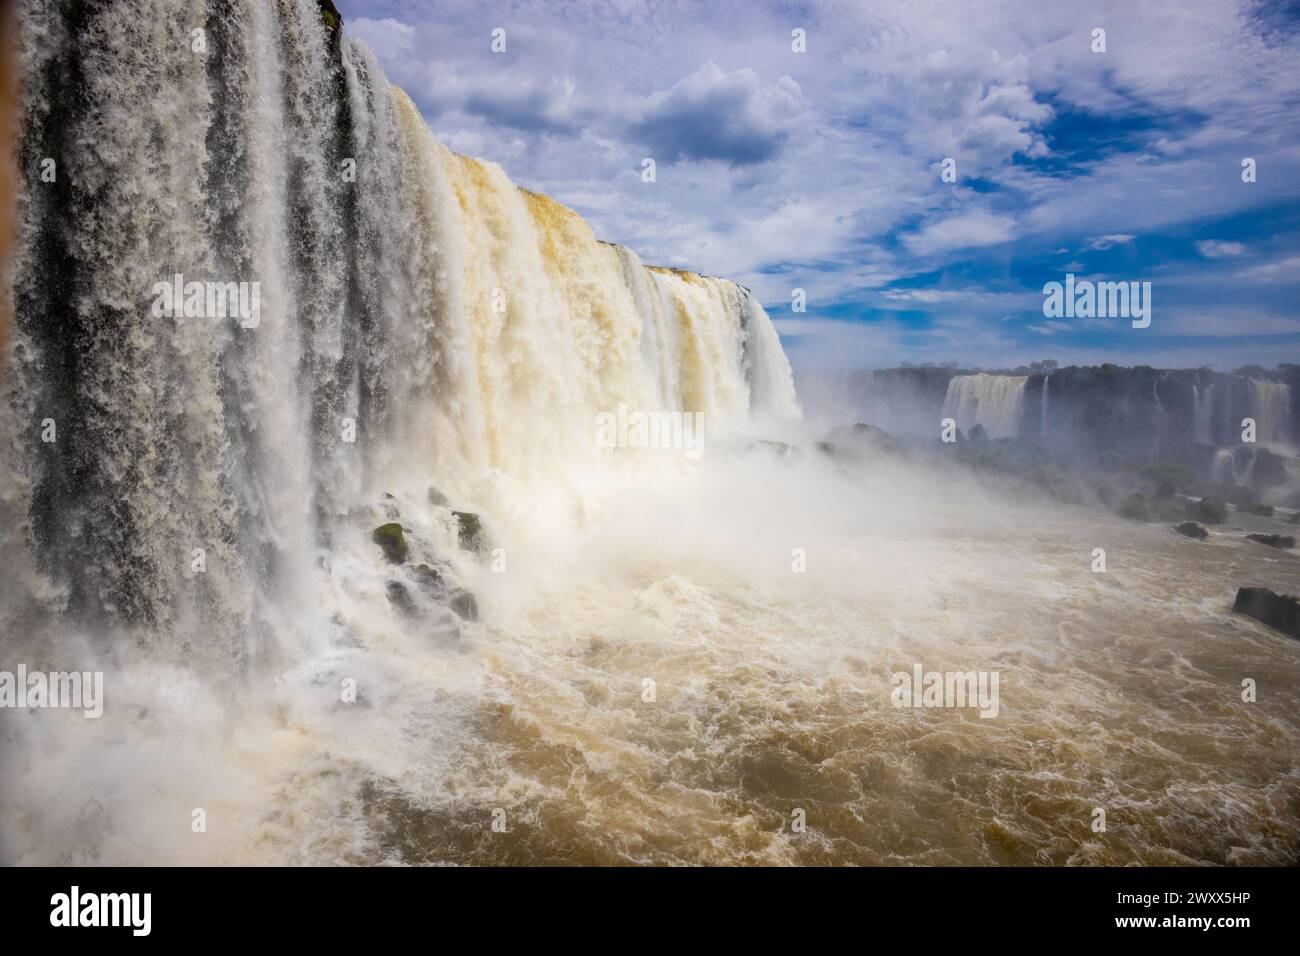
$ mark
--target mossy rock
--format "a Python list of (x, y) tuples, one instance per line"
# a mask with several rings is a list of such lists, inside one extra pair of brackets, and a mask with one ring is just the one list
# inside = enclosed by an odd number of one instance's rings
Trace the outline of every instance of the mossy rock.
[(457, 511), (452, 511), (458, 526), (458, 543), (462, 549), (477, 553), (483, 551), (487, 545), (487, 539), (482, 527), (480, 518), (477, 514)]
[(342, 24), (342, 16), (334, 5), (333, 0), (319, 0), (319, 5), (322, 18), (328, 30), (332, 32), (341, 28)]
[(375, 529), (372, 538), (381, 548), (389, 561), (396, 564), (405, 563), (409, 555), (409, 547), (405, 539), (402, 526), (396, 522), (389, 522)]
[(1201, 525), (1193, 521), (1186, 521), (1176, 526), (1174, 530), (1185, 536), (1199, 540), (1205, 540), (1208, 536), (1208, 531)]

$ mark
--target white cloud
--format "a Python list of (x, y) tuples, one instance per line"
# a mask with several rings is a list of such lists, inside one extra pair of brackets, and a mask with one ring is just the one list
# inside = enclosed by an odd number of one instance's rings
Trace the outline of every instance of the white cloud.
[(1203, 240), (1196, 243), (1197, 250), (1204, 256), (1208, 258), (1220, 258), (1238, 256), (1245, 252), (1245, 246), (1241, 243), (1237, 242), (1214, 240)]
[(1095, 237), (1089, 241), (1085, 247), (1086, 250), (1107, 250), (1112, 248), (1117, 245), (1131, 243), (1136, 237), (1132, 234), (1110, 234), (1101, 236)]
[(909, 249), (918, 256), (928, 256), (956, 249), (993, 245), (1007, 241), (1013, 237), (1016, 223), (1010, 217), (1000, 216), (979, 209), (971, 211), (928, 223), (920, 230), (905, 237), (904, 241)]

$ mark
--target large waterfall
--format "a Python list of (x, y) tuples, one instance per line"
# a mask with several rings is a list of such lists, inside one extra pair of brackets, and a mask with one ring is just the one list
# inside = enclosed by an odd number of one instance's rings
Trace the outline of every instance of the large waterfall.
[(977, 424), (983, 426), (989, 436), (994, 438), (1011, 437), (1018, 435), (1025, 390), (1028, 378), (1023, 376), (979, 374), (955, 376), (949, 383), (943, 409), (944, 415), (953, 417), (959, 428), (966, 430)]
[[(240, 0), (202, 5), (174, 0), (127, 0), (109, 5), (27, 0), (20, 15), (25, 122), (20, 244), (14, 287), (17, 325), (5, 413), (4, 546), (9, 554), (30, 543), (30, 568), (73, 619), (134, 628), (191, 660), (213, 657), (238, 669), (320, 629), (323, 555), (352, 515), (387, 492), (439, 490), (456, 501), (509, 513), (542, 485), (559, 485), (610, 457), (594, 440), (596, 416), (620, 408), (701, 413), (710, 432), (798, 415), (789, 367), (767, 314), (746, 290), (727, 280), (644, 266), (630, 249), (597, 241), (580, 217), (552, 200), (514, 186), (498, 166), (453, 154), (436, 142), (408, 97), (387, 82), (369, 51), (325, 20), (317, 0)], [(253, 289), (259, 314), (217, 319), (189, 306), (192, 282)], [(176, 317), (157, 296), (183, 289), (186, 310)]]
[[(1161, 401), (1169, 428), (1191, 432), (1191, 387), (1138, 370), (1064, 368), (1025, 377), (924, 366), (844, 379), (863, 422), (904, 423), (905, 440), (851, 428), (841, 444), (803, 415), (775, 327), (753, 295), (733, 281), (643, 264), (632, 250), (598, 240), (576, 212), (511, 182), (500, 167), (446, 150), (366, 48), (345, 34), (329, 0), (18, 0), (22, 87), (21, 208), (11, 293), (14, 320), (0, 372), (0, 864), (366, 864), (1287, 864), (1300, 844), (1293, 718), (1300, 672), (1293, 646), (1231, 616), (1231, 587), (1243, 580), (1280, 591), (1293, 585), (1293, 559), (1251, 542), (1206, 544), (1053, 497), (992, 467), (1005, 450), (941, 445), (941, 417), (1030, 441), (1038, 409), (1060, 447), (1088, 426), (1149, 442), (1149, 402)], [(988, 721), (969, 708), (898, 707), (891, 678), (922, 672), (1001, 674), (1002, 705)], [(101, 709), (13, 703), (16, 673), (102, 677)], [(1287, 395), (1262, 383), (1255, 391), (1263, 441), (1282, 432)], [(1255, 704), (1235, 706), (1243, 660), (1270, 682)], [(1215, 427), (1245, 407), (1244, 383), (1215, 395)], [(1089, 553), (1108, 540), (1122, 544), (1105, 576), (1088, 572)], [(1090, 827), (1096, 805), (1117, 808), (1111, 834)], [(643, 442), (646, 417), (666, 422), (667, 442)]]

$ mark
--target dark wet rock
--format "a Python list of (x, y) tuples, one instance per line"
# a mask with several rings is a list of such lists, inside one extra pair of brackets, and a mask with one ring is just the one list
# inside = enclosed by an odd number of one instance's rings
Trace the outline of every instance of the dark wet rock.
[(1208, 537), (1208, 531), (1201, 525), (1192, 521), (1186, 521), (1176, 526), (1174, 530), (1183, 535), (1192, 538), (1203, 540)]
[(1295, 596), (1279, 595), (1266, 588), (1258, 587), (1244, 587), (1239, 589), (1232, 611), (1244, 614), (1292, 637), (1300, 639), (1300, 601)]
[(319, 9), (326, 28), (328, 45), (332, 55), (337, 56), (341, 46), (343, 18), (332, 0), (318, 0)]
[(1248, 513), (1264, 517), (1274, 517), (1274, 508), (1270, 505), (1260, 503), (1256, 503), (1245, 508)]
[(1187, 504), (1187, 517), (1208, 524), (1217, 524), (1225, 522), (1228, 516), (1226, 504), (1220, 499), (1209, 497), (1192, 502)]
[(476, 600), (473, 594), (467, 591), (458, 591), (453, 594), (449, 603), (450, 608), (463, 619), (469, 621), (476, 621), (478, 617), (478, 609)]
[(1247, 539), (1279, 549), (1290, 549), (1295, 547), (1296, 539), (1291, 536), (1286, 536), (1274, 534), (1251, 533), (1246, 535)]
[(477, 514), (458, 511), (451, 512), (458, 522), (458, 542), (462, 549), (476, 553), (482, 553), (488, 547), (488, 540)]
[(445, 506), (449, 503), (447, 497), (435, 487), (431, 486), (428, 490), (427, 495), (428, 502), (431, 506), (438, 507)]
[(405, 539), (402, 526), (395, 522), (389, 522), (375, 529), (373, 533), (373, 539), (381, 548), (389, 561), (396, 564), (405, 563), (409, 555), (409, 547)]
[(966, 437), (969, 442), (973, 444), (983, 444), (988, 442), (989, 438), (986, 430), (983, 425), (976, 423), (970, 430)]
[(406, 616), (415, 616), (418, 612), (416, 604), (407, 587), (399, 581), (389, 581), (386, 585), (388, 600), (395, 610)]

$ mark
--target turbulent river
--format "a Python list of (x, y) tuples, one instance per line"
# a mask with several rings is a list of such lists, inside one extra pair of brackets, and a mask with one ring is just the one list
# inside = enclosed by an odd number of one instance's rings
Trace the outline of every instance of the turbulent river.
[[(1217, 534), (1205, 544), (1089, 511), (1023, 501), (950, 473), (884, 459), (848, 467), (817, 451), (774, 326), (750, 292), (728, 280), (644, 265), (632, 250), (600, 241), (572, 210), (510, 182), (500, 167), (446, 151), (363, 45), (335, 31), (314, 0), (124, 0), (111, 6), (30, 0), (20, 3), (23, 199), (12, 293), (14, 329), (2, 380), (0, 667), (105, 672), (103, 717), (57, 708), (2, 713), (0, 860), (21, 863), (817, 863), (954, 864), (1294, 863), (1300, 846), (1300, 661), (1293, 642), (1229, 611), (1239, 584), (1295, 587), (1295, 556)], [(997, 672), (999, 712), (894, 707), (891, 675), (924, 670)], [(611, 447), (597, 438), (600, 418), (629, 410), (704, 420), (702, 447)], [(202, 294), (174, 313), (158, 305), (160, 287), (257, 284), (257, 321), (208, 316)], [(976, 386), (953, 401), (996, 408), (1012, 432), (1021, 397)], [(376, 528), (401, 525), (401, 555), (385, 555)], [(1257, 681), (1258, 700), (1242, 702), (1242, 679)]]

